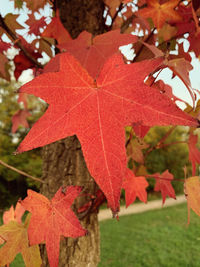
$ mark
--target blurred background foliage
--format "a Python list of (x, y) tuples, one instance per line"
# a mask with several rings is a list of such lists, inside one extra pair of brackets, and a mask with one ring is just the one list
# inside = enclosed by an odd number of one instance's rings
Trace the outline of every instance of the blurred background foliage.
[[(20, 126), (16, 133), (12, 133), (12, 122), (11, 120), (13, 115), (21, 108), (23, 108), (17, 101), (18, 95), (16, 91), (20, 84), (18, 84), (14, 81), (9, 83), (2, 80), (0, 80), (0, 159), (6, 163), (35, 177), (40, 177), (42, 172), (41, 169), (42, 165), (41, 154), (41, 149), (36, 149), (32, 151), (23, 153), (22, 154), (14, 155), (17, 147), (27, 133), (29, 129), (26, 129)], [(0, 164), (0, 209), (2, 210), (8, 207), (15, 202), (21, 197), (23, 198), (26, 194), (27, 187), (36, 190), (39, 188), (39, 183), (34, 181), (29, 178), (23, 176), (16, 172), (5, 167)], [(30, 112), (32, 116), (28, 117), (28, 122), (30, 126), (40, 117), (42, 108), (42, 104), (36, 99), (30, 99), (33, 101), (29, 101), (29, 110), (35, 110)], [(38, 107), (35, 109), (36, 105)]]
[[(163, 146), (160, 148), (153, 149), (147, 156), (145, 160), (145, 165), (147, 170), (149, 174), (158, 173), (162, 173), (168, 169), (171, 174), (173, 174), (175, 180), (171, 182), (177, 194), (183, 193), (183, 183), (185, 178), (184, 169), (185, 165), (187, 168), (187, 175), (191, 176), (192, 172), (191, 164), (188, 159), (189, 152), (187, 142), (189, 135), (189, 127), (177, 126), (168, 137), (165, 141)], [(171, 127), (160, 127), (156, 126), (156, 127), (151, 128), (147, 135), (145, 136), (145, 140), (151, 147), (155, 147), (159, 142), (167, 133)], [(152, 191), (155, 183), (155, 179), (150, 179), (149, 181), (150, 185), (149, 190)], [(184, 143), (178, 143), (182, 141)], [(181, 178), (183, 181), (179, 181)]]

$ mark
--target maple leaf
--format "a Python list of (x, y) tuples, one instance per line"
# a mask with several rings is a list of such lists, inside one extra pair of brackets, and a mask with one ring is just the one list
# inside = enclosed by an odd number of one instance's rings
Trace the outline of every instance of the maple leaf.
[(138, 39), (137, 37), (131, 34), (121, 34), (119, 30), (115, 30), (97, 36), (93, 38), (91, 33), (84, 31), (75, 39), (64, 44), (58, 46), (59, 48), (71, 53), (76, 58), (77, 58), (82, 65), (94, 79), (97, 77), (103, 65), (107, 59), (109, 57), (118, 51), (120, 45), (121, 46), (126, 45), (130, 43), (135, 43)]
[(26, 23), (29, 27), (29, 29), (28, 33), (31, 34), (40, 35), (40, 29), (43, 28), (45, 28), (43, 27), (47, 25), (46, 24), (45, 17), (42, 17), (38, 20), (35, 19), (35, 16), (33, 12), (30, 16), (29, 14), (29, 18), (30, 19), (26, 20)]
[(23, 0), (25, 1), (27, 6), (30, 10), (34, 10), (35, 11), (39, 9), (39, 8), (43, 8), (48, 2), (51, 6), (52, 4), (53, 3), (49, 0)]
[(144, 163), (144, 158), (142, 150), (148, 148), (149, 145), (147, 144), (142, 140), (138, 140), (138, 138), (134, 138), (136, 139), (131, 139), (129, 143), (128, 142), (127, 151), (128, 159), (132, 158), (133, 160), (142, 164)]
[(159, 0), (147, 0), (147, 3), (148, 7), (141, 9), (137, 12), (139, 15), (145, 18), (151, 18), (153, 21), (155, 26), (158, 30), (162, 28), (162, 27), (166, 21), (171, 22), (175, 22), (180, 21), (183, 19), (182, 18), (178, 12), (173, 9), (178, 5), (178, 3), (181, 1), (177, 0), (171, 0), (166, 2), (162, 4), (159, 3)]
[(20, 125), (24, 126), (25, 128), (29, 128), (29, 125), (27, 121), (27, 117), (31, 116), (30, 112), (26, 109), (22, 109), (24, 110), (19, 110), (13, 115), (12, 120), (12, 133), (15, 133)]
[[(31, 68), (33, 69), (35, 68), (35, 64), (29, 59), (26, 57), (22, 51), (20, 51), (20, 53), (14, 57), (14, 62), (15, 66), (14, 75), (17, 81), (18, 77), (19, 78), (23, 71), (24, 70)], [(40, 58), (42, 54), (31, 51), (33, 52), (30, 52), (32, 56), (36, 59)]]
[(11, 206), (9, 210), (4, 212), (3, 215), (3, 220), (4, 224), (6, 224), (11, 221), (15, 221), (19, 223), (22, 223), (21, 219), (25, 211), (25, 210), (21, 204), (20, 202), (17, 202), (15, 209), (14, 209), (13, 205)]
[(188, 33), (190, 34), (195, 32), (196, 28), (195, 23), (193, 18), (192, 9), (191, 5), (186, 5), (188, 6), (183, 5), (179, 5), (178, 10), (177, 10), (181, 16), (182, 17), (182, 21), (178, 22), (175, 23), (175, 25), (178, 31), (177, 31), (176, 35), (179, 36), (185, 34), (183, 33)]
[(51, 22), (47, 25), (47, 27), (41, 35), (41, 37), (48, 37), (56, 39), (58, 44), (66, 43), (67, 42), (73, 39), (71, 37), (70, 35), (63, 25), (60, 19), (59, 14), (59, 10), (56, 11), (56, 16), (52, 18)]
[(7, 51), (11, 46), (11, 44), (0, 40), (0, 53), (4, 52), (2, 51)]
[(142, 201), (146, 203), (147, 201), (147, 196), (146, 187), (148, 187), (148, 183), (145, 178), (146, 177), (140, 176), (136, 177), (133, 172), (129, 169), (127, 169), (127, 172), (126, 177), (123, 182), (122, 186), (125, 190), (126, 207), (127, 207), (132, 203), (135, 201), (136, 197), (137, 197)]
[(200, 164), (200, 152), (197, 148), (196, 145), (198, 141), (198, 136), (191, 133), (189, 139), (188, 143), (189, 155), (189, 160), (191, 161), (192, 165), (192, 175), (195, 175), (196, 171), (196, 163), (199, 164)]
[(63, 194), (62, 188), (59, 189), (51, 200), (49, 200), (44, 196), (31, 190), (28, 190), (28, 195), (22, 202), (23, 207), (32, 213), (29, 225), (28, 230), (29, 241), (31, 245), (39, 244), (45, 241), (50, 266), (54, 267), (58, 266), (59, 256), (60, 236), (71, 237), (76, 238), (85, 235), (87, 232), (82, 227), (79, 221), (71, 209), (74, 199), (78, 196), (81, 190), (81, 187), (75, 186), (68, 186)]
[(40, 256), (40, 253), (38, 245), (33, 246), (29, 246), (29, 243), (27, 230), (28, 224), (26, 219), (25, 225), (19, 223), (15, 221), (11, 221), (7, 224), (0, 226), (0, 236), (1, 240), (5, 240), (3, 245), (0, 249), (0, 266), (3, 266), (12, 262), (17, 254), (20, 253), (22, 254), (26, 267), (40, 267), (42, 263)]
[(173, 60), (166, 61), (167, 66), (173, 71), (173, 73), (179, 77), (186, 87), (193, 101), (193, 106), (195, 102), (195, 100), (194, 94), (191, 87), (190, 77), (189, 79), (189, 73), (193, 68), (193, 67), (190, 62), (189, 62), (183, 58), (178, 58), (174, 59), (171, 59)]
[(190, 207), (199, 217), (200, 215), (200, 179), (199, 181), (200, 177), (198, 176), (193, 176), (195, 177), (191, 177), (185, 180), (184, 188), (185, 190), (185, 194), (187, 199), (188, 211), (188, 225), (190, 221)]
[(16, 15), (14, 14), (9, 13), (5, 16), (4, 20), (5, 24), (9, 27), (7, 28), (11, 29), (13, 32), (19, 29), (24, 29), (22, 25), (17, 22), (17, 20), (19, 16), (20, 15)]
[(150, 128), (149, 126), (142, 125), (138, 123), (139, 124), (136, 124), (132, 126), (135, 133), (138, 137), (142, 138), (146, 135)]
[(158, 35), (159, 42), (162, 43), (164, 41), (166, 41), (171, 39), (173, 39), (171, 38), (175, 36), (177, 32), (177, 28), (168, 24), (169, 23), (165, 23), (161, 29), (159, 30)]
[(200, 39), (200, 33), (196, 34), (191, 34), (188, 39), (188, 40), (190, 43), (190, 45), (189, 50), (194, 52), (197, 58), (199, 57), (200, 53), (200, 49), (199, 45)]
[(167, 170), (161, 174), (157, 173), (152, 175), (152, 177), (156, 176), (156, 183), (154, 189), (155, 192), (161, 191), (162, 196), (163, 200), (163, 204), (165, 203), (166, 197), (167, 195), (172, 198), (176, 199), (176, 197), (174, 189), (171, 184), (171, 180), (173, 180), (173, 175)]
[(115, 55), (108, 60), (104, 66), (98, 78), (95, 81), (72, 55), (66, 53), (58, 56), (60, 69), (58, 72), (42, 74), (23, 86), (19, 91), (35, 95), (41, 98), (50, 104), (47, 111), (40, 120), (35, 123), (33, 127), (16, 151), (21, 152), (45, 145), (63, 138), (76, 134), (81, 143), (82, 148), (85, 160), (90, 173), (103, 191), (113, 212), (116, 212), (119, 208), (119, 204), (120, 192), (122, 181), (126, 172), (126, 156), (124, 127), (138, 121), (147, 126), (177, 124), (196, 126), (198, 122), (175, 106), (167, 96), (161, 95), (159, 91), (144, 84), (144, 80), (147, 75), (161, 64), (162, 59), (150, 60), (132, 64), (125, 64), (120, 54)]

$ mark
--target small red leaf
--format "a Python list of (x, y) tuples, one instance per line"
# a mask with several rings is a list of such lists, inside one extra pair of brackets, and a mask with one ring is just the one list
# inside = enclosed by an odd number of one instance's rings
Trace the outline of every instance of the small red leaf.
[(13, 115), (12, 120), (12, 132), (15, 133), (20, 125), (24, 126), (25, 128), (29, 128), (29, 125), (27, 121), (27, 117), (31, 116), (31, 115), (28, 110), (24, 109), (23, 110), (19, 110)]
[(167, 170), (160, 175), (159, 173), (157, 174), (151, 175), (153, 176), (155, 175), (156, 177), (156, 183), (154, 189), (156, 191), (161, 191), (162, 196), (163, 200), (163, 204), (165, 203), (166, 197), (167, 195), (172, 198), (176, 199), (176, 197), (174, 189), (171, 184), (171, 180), (173, 180), (173, 175)]
[(133, 172), (129, 169), (127, 169), (127, 172), (126, 177), (123, 182), (122, 186), (125, 190), (126, 207), (127, 207), (132, 203), (135, 201), (136, 197), (137, 197), (142, 201), (146, 203), (147, 201), (147, 196), (146, 187), (148, 187), (148, 183), (145, 178), (146, 177), (140, 176), (136, 177)]
[(55, 267), (58, 266), (59, 256), (60, 236), (71, 237), (75, 238), (86, 234), (86, 230), (83, 229), (79, 221), (72, 210), (71, 211), (71, 206), (76, 198), (79, 194), (81, 190), (81, 187), (75, 186), (68, 186), (64, 194), (61, 187), (50, 201), (44, 196), (31, 190), (28, 190), (28, 195), (22, 202), (22, 204), (26, 210), (30, 211), (32, 215), (31, 216), (28, 232), (30, 244), (31, 245), (39, 244), (45, 241), (46, 245), (47, 253), (49, 261), (51, 267)]

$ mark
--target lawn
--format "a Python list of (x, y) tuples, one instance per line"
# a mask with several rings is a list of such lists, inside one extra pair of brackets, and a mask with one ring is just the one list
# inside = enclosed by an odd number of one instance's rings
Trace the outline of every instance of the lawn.
[(187, 207), (185, 203), (177, 206), (143, 213), (120, 217), (119, 222), (115, 220), (107, 220), (100, 223), (101, 241), (101, 262), (98, 267), (151, 267), (158, 267), (162, 266), (167, 267), (200, 267), (200, 217), (191, 212), (190, 226), (187, 225)]
[[(200, 267), (200, 217), (199, 217), (191, 211), (191, 221), (189, 226), (187, 226), (187, 207), (185, 203), (177, 206), (143, 213), (120, 217), (119, 222), (113, 219), (107, 220), (100, 223), (101, 239), (101, 262), (98, 267), (166, 267)], [(24, 267), (23, 261), (21, 255), (17, 255), (16, 259), (9, 267)]]

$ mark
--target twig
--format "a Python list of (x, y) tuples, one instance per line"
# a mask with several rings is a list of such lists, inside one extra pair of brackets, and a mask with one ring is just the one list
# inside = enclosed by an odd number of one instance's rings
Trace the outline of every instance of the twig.
[(1, 160), (0, 159), (0, 164), (18, 173), (24, 176), (31, 178), (31, 179), (42, 183), (46, 183), (45, 181), (41, 180), (41, 179), (28, 174), (10, 165), (9, 165)]
[(113, 24), (119, 13), (122, 9), (124, 7), (123, 4), (124, 3), (120, 3), (119, 7), (118, 8), (118, 9), (114, 15), (112, 19), (112, 22), (110, 28), (112, 28)]
[(176, 142), (172, 142), (167, 144), (162, 144), (158, 146), (159, 149), (162, 148), (173, 145), (178, 144), (187, 144), (187, 141), (174, 141)]
[(167, 132), (160, 140), (158, 143), (158, 145), (160, 145), (165, 142), (165, 141), (169, 136), (172, 132), (173, 131), (175, 130), (176, 126), (172, 126)]
[(179, 181), (183, 182), (186, 180), (184, 179), (180, 179), (176, 178), (172, 179), (164, 177), (152, 175), (145, 175), (145, 178), (149, 179), (153, 178), (162, 180), (173, 181)]

